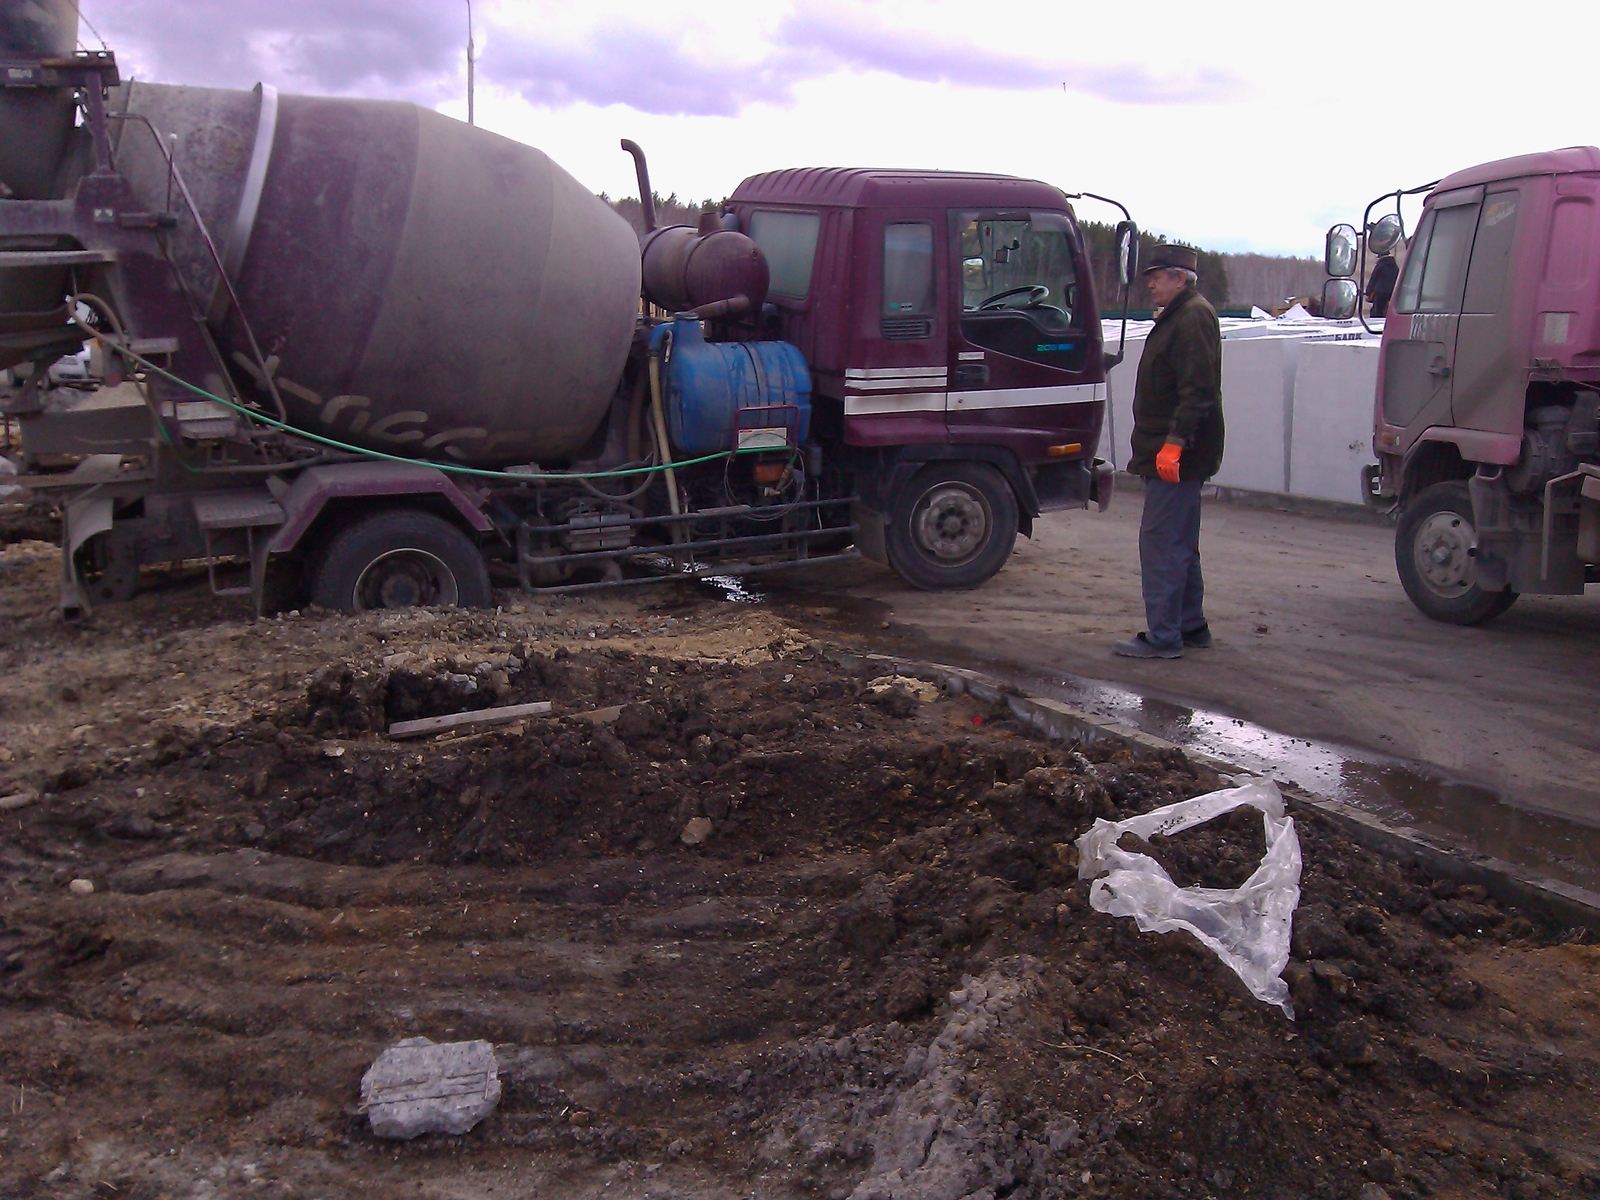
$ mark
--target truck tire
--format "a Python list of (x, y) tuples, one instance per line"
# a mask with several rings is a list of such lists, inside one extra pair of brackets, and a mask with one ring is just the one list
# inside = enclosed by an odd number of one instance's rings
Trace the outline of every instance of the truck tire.
[(1397, 526), (1395, 550), (1398, 575), (1408, 596), (1419, 610), (1433, 619), (1460, 625), (1476, 625), (1506, 611), (1518, 597), (1514, 590), (1486, 591), (1476, 584), (1472, 556), (1477, 544), (1470, 494), (1466, 482), (1449, 480), (1426, 488), (1403, 507)]
[(891, 567), (910, 585), (925, 590), (958, 590), (975, 588), (990, 579), (1009, 558), (1018, 532), (1018, 503), (1009, 483), (997, 469), (985, 463), (972, 461), (944, 461), (927, 464), (912, 479), (892, 504), (885, 545)]
[(355, 519), (337, 532), (312, 570), (310, 602), (325, 608), (344, 611), (425, 606), (487, 607), (491, 601), (487, 565), (475, 544), (455, 526), (431, 513), (406, 509), (375, 512)]

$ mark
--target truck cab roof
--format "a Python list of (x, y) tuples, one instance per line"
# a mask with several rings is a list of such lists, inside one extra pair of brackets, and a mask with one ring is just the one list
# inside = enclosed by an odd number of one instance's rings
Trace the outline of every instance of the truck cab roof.
[(1040, 181), (995, 174), (875, 168), (792, 168), (754, 175), (743, 180), (729, 200), (735, 203), (775, 203), (848, 208), (907, 207), (1006, 207), (1069, 210), (1068, 197), (1058, 188)]
[(1512, 157), (1470, 167), (1447, 176), (1437, 186), (1435, 191), (1439, 192), (1503, 180), (1524, 177), (1600, 171), (1600, 149), (1593, 146), (1576, 146)]

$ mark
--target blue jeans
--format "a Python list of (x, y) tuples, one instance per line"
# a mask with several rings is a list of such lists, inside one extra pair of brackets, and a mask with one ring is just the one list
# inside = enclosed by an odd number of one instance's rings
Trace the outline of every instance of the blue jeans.
[(1199, 552), (1201, 513), (1201, 481), (1166, 482), (1155, 477), (1144, 480), (1144, 502), (1139, 539), (1143, 598), (1146, 607), (1147, 639), (1151, 644), (1163, 649), (1181, 646), (1183, 633), (1196, 631), (1207, 623), (1203, 611), (1203, 583)]

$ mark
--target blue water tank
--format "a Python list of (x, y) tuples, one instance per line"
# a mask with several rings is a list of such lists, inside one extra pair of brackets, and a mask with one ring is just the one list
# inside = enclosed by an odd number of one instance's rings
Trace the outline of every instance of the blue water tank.
[(707, 343), (699, 320), (683, 316), (656, 328), (651, 335), (651, 348), (665, 353), (664, 387), (670, 438), (678, 453), (696, 456), (753, 445), (800, 445), (808, 435), (810, 416), (810, 375), (799, 348), (784, 342)]

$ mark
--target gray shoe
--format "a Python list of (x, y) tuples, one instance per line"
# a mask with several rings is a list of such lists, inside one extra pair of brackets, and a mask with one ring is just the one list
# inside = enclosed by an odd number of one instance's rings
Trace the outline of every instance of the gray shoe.
[(1193, 630), (1183, 632), (1183, 644), (1185, 648), (1208, 649), (1213, 646), (1213, 638), (1208, 624), (1203, 624)]
[(1150, 658), (1173, 659), (1182, 657), (1182, 645), (1169, 648), (1160, 647), (1150, 642), (1145, 632), (1141, 632), (1133, 638), (1116, 642), (1113, 648), (1116, 654), (1136, 658)]

